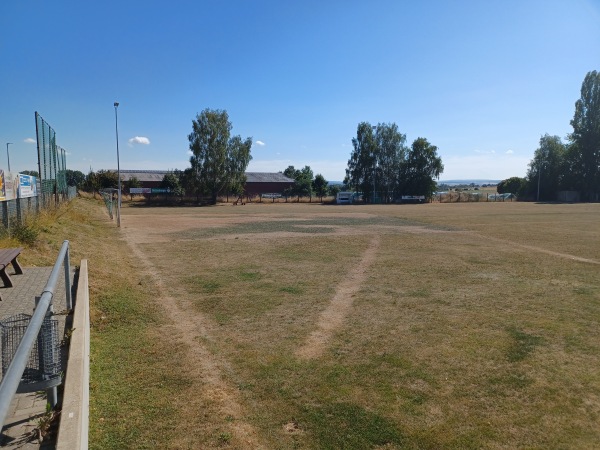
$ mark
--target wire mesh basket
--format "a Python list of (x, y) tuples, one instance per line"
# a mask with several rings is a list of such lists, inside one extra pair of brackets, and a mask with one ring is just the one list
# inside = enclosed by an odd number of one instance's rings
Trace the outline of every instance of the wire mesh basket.
[[(58, 321), (47, 315), (41, 327), (38, 337), (32, 349), (17, 392), (22, 393), (43, 390), (59, 385), (61, 381), (61, 360)], [(26, 314), (18, 314), (0, 322), (1, 337), (2, 375), (4, 376), (11, 362), (31, 320), (31, 316)]]

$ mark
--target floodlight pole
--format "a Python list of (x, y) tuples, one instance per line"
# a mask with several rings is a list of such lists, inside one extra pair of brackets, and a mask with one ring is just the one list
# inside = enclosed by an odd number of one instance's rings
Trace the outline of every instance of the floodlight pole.
[(116, 141), (117, 157), (118, 175), (118, 189), (117, 212), (117, 226), (120, 227), (121, 225), (121, 219), (120, 215), (121, 205), (121, 188), (120, 165), (119, 151), (118, 136), (118, 117), (117, 110), (119, 103), (114, 101), (115, 115), (115, 119)]
[(8, 170), (9, 174), (11, 172), (10, 165), (9, 149), (9, 145), (13, 145), (13, 143), (6, 142), (7, 154), (8, 166)]

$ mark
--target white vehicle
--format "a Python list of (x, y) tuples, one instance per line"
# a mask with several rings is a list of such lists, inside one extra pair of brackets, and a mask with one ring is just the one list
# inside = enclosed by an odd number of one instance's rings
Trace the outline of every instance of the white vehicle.
[(354, 199), (354, 193), (352, 192), (338, 192), (336, 199), (336, 203), (339, 204), (352, 204)]

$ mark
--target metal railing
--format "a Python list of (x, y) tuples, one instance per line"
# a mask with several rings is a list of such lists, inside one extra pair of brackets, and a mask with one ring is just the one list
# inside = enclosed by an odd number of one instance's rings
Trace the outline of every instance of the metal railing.
[[(69, 242), (65, 239), (51, 273), (27, 328), (10, 364), (0, 384), (0, 429), (2, 429), (8, 414), (11, 402), (18, 389), (32, 349), (37, 340), (38, 335), (51, 305), (62, 265), (64, 264), (66, 300), (67, 310), (72, 310), (72, 303), (70, 273)], [(55, 385), (47, 390), (48, 402), (53, 409), (57, 405), (57, 389)]]

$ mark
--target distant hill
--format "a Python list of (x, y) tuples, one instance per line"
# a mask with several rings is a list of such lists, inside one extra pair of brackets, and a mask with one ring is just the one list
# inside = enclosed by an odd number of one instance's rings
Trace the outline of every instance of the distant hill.
[[(462, 180), (439, 180), (437, 184), (458, 185), (470, 185), (472, 182), (476, 185), (490, 184), (494, 185), (498, 184), (501, 180), (474, 179), (466, 179)], [(341, 185), (344, 183), (341, 181), (328, 181), (328, 185)]]
[(476, 185), (491, 184), (498, 184), (501, 180), (474, 179), (465, 179), (463, 180), (439, 180), (437, 184), (458, 185), (469, 185), (472, 183)]

